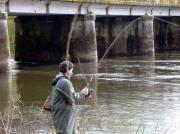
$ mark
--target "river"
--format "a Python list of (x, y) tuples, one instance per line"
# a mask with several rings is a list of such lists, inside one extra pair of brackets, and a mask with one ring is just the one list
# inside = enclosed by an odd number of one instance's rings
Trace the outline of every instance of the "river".
[[(156, 54), (154, 59), (147, 59), (142, 56), (124, 57), (108, 59), (104, 60), (101, 65), (96, 68), (91, 64), (85, 64), (75, 65), (74, 74), (72, 81), (76, 89), (82, 89), (85, 85), (85, 79), (93, 76), (93, 80), (91, 86), (95, 91), (91, 100), (83, 102), (82, 104), (76, 106), (77, 108), (77, 120), (78, 120), (81, 133), (90, 134), (165, 134), (180, 134), (180, 52), (170, 52), (168, 53), (160, 53)], [(11, 127), (16, 127), (16, 132), (24, 134), (50, 134), (54, 132), (50, 113), (41, 110), (42, 104), (45, 99), (51, 90), (50, 80), (58, 73), (58, 65), (41, 65), (41, 66), (34, 64), (30, 66), (26, 66), (18, 65), (15, 61), (11, 60), (12, 70), (10, 73), (0, 75), (1, 82), (0, 87), (0, 111), (4, 115), (12, 111), (12, 107), (9, 105), (13, 102), (12, 96), (21, 95), (20, 99), (21, 103), (14, 102), (13, 105), (18, 105), (20, 108), (13, 113), (14, 126)], [(18, 123), (20, 119), (22, 122)]]

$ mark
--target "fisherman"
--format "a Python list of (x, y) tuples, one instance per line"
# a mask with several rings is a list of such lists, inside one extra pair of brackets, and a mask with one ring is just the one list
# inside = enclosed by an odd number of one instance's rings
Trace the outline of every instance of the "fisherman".
[(74, 88), (70, 80), (71, 77), (73, 73), (73, 63), (72, 63), (69, 61), (64, 61), (60, 63), (59, 68), (59, 73), (52, 81), (53, 88), (51, 98), (51, 112), (53, 119), (54, 126), (56, 130), (57, 134), (76, 134), (78, 133), (76, 121), (75, 117), (76, 115), (76, 111), (74, 107), (75, 102), (80, 102), (83, 100), (91, 98), (90, 89), (89, 89), (86, 87), (79, 92), (80, 93), (75, 92)]

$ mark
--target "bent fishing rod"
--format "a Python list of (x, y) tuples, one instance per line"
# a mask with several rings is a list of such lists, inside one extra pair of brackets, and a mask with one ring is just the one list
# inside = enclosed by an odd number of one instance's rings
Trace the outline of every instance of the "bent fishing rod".
[(174, 26), (178, 28), (180, 28), (180, 25), (177, 24), (166, 20), (162, 19), (158, 17), (155, 17), (153, 18), (159, 21), (161, 21), (170, 25)]
[[(90, 89), (90, 84), (93, 78), (91, 77), (89, 81), (88, 82), (86, 75), (85, 78), (86, 86), (84, 87), (87, 87), (89, 89), (88, 94), (87, 96), (86, 94), (87, 97), (93, 92), (95, 91), (92, 89)], [(80, 70), (84, 75), (84, 73), (81, 62), (80, 61), (79, 57), (77, 57), (80, 69)]]
[[(118, 33), (118, 34), (109, 46), (100, 60), (97, 66), (98, 69), (99, 67), (106, 56), (111, 48), (115, 45), (116, 42), (119, 38), (132, 24), (138, 20), (139, 20), (143, 17), (141, 16), (137, 18), (131, 22)], [(88, 79), (87, 81), (87, 77), (85, 77), (86, 86), (88, 89), (93, 79), (93, 77), (90, 77), (89, 81)], [(81, 63), (79, 57), (77, 57), (80, 69), (82, 73), (84, 73), (83, 69), (81, 65)], [(89, 91), (91, 92), (95, 91), (93, 90)]]
[[(124, 28), (123, 28), (121, 32), (119, 32), (115, 39), (113, 41), (107, 49), (99, 62), (97, 66), (99, 69), (99, 67), (106, 56), (111, 48), (113, 47), (118, 39), (123, 33), (124, 32), (135, 22), (138, 20), (139, 20), (143, 17), (141, 16), (137, 18), (131, 22)], [(180, 27), (180, 25), (179, 25), (175, 23), (170, 22), (166, 20), (161, 19), (157, 17), (154, 17), (154, 19), (164, 22), (177, 27)], [(91, 82), (93, 79), (93, 78), (92, 76), (88, 82), (87, 77), (86, 80), (86, 84), (89, 86)], [(79, 58), (78, 61), (79, 59), (79, 64), (81, 64)]]
[[(75, 25), (76, 21), (77, 21), (78, 15), (80, 11), (80, 9), (82, 5), (82, 2), (81, 5), (80, 3), (76, 13), (73, 18), (72, 22), (70, 26), (70, 30), (68, 34), (68, 38), (67, 42), (66, 53), (65, 61), (68, 61), (69, 57), (69, 53), (70, 43), (72, 35)], [(89, 87), (91, 80), (92, 82), (92, 76), (89, 81), (88, 81), (86, 77), (85, 76), (86, 83), (86, 87)], [(78, 61), (80, 65), (80, 69), (82, 73), (84, 72), (80, 62), (79, 58), (78, 56)], [(90, 92), (89, 93), (93, 92), (93, 90), (89, 90)], [(89, 5), (88, 6), (89, 8)]]
[(131, 22), (124, 28), (123, 27), (122, 32), (121, 30), (112, 42), (108, 48), (105, 52), (98, 64), (97, 67), (99, 67), (102, 62), (107, 54), (108, 54), (109, 50), (114, 46), (116, 42), (119, 38), (131, 25), (138, 20), (140, 20), (140, 18), (143, 18), (141, 16), (137, 18)]
[(70, 30), (68, 34), (68, 37), (66, 51), (66, 55), (65, 60), (67, 61), (69, 57), (69, 53), (70, 43), (73, 31), (75, 26), (75, 22), (77, 21), (78, 15), (80, 11), (80, 9), (82, 5), (82, 3), (81, 3), (78, 8), (76, 13), (73, 18), (72, 22), (70, 26)]
[[(119, 32), (115, 39), (113, 41), (107, 49), (99, 62), (97, 66), (99, 69), (99, 67), (106, 56), (111, 48), (113, 47), (118, 39), (123, 33), (124, 32), (135, 22), (138, 20), (139, 20), (143, 17), (141, 16), (137, 18), (131, 22), (124, 28), (123, 28), (121, 32)], [(154, 17), (154, 19), (164, 22), (177, 27), (180, 27), (180, 25), (179, 25), (175, 23), (170, 22), (159, 18), (158, 17)], [(89, 81), (90, 82), (87, 82), (87, 84), (88, 86), (91, 82), (93, 78), (91, 77)], [(87, 81), (87, 79), (85, 80)]]
[[(83, 4), (84, 3), (80, 3), (77, 9), (77, 11), (74, 16), (72, 22), (70, 26), (70, 30), (68, 34), (68, 37), (66, 49), (66, 55), (65, 60), (68, 60), (69, 56), (69, 52), (70, 44), (71, 39), (75, 25), (75, 24), (77, 21), (78, 15), (80, 12), (81, 8)], [(87, 7), (88, 8), (89, 7), (91, 3), (89, 3)]]

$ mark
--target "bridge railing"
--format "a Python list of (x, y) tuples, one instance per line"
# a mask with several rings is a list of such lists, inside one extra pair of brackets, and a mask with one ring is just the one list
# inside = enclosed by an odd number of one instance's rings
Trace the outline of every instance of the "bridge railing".
[(146, 5), (161, 6), (175, 6), (179, 7), (180, 5), (180, 0), (64, 0), (62, 1), (74, 2), (89, 3), (97, 3), (110, 4), (121, 5), (119, 4), (128, 5)]

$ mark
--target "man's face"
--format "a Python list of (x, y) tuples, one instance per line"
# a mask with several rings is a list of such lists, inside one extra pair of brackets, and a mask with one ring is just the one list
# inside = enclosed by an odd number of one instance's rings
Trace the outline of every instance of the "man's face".
[(66, 74), (69, 79), (70, 79), (73, 74), (73, 68), (69, 70), (68, 70)]

